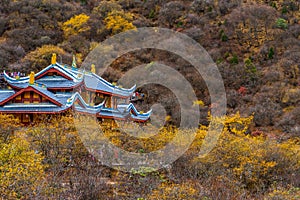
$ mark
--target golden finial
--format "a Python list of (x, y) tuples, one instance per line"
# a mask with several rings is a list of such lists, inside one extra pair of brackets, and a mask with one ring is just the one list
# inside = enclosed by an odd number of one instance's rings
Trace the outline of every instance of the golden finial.
[(34, 78), (35, 74), (33, 71), (32, 71), (29, 76), (29, 84), (32, 85), (33, 85), (35, 81), (35, 76)]
[(54, 64), (52, 65), (56, 64), (56, 54), (54, 53), (53, 52), (51, 60), (51, 64)]
[(95, 65), (93, 63), (91, 66), (91, 72), (95, 74), (96, 72)]

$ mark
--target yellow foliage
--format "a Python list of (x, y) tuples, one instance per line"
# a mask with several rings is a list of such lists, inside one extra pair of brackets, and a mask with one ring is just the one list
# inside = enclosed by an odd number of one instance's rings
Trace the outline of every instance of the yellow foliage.
[[(243, 117), (238, 113), (220, 118), (213, 118), (209, 115), (209, 120), (215, 125), (222, 123), (225, 127), (219, 138), (216, 146), (208, 156), (199, 158), (197, 156), (207, 133), (208, 127), (203, 125), (197, 130), (182, 130), (172, 127), (157, 128), (150, 125), (141, 126), (123, 122), (118, 122), (115, 129), (101, 127), (104, 133), (99, 132), (99, 122), (92, 117), (75, 118), (68, 116), (57, 118), (53, 117), (51, 122), (47, 121), (25, 130), (26, 138), (31, 141), (31, 145), (22, 137), (16, 137), (12, 136), (9, 142), (0, 141), (0, 192), (6, 199), (17, 198), (30, 199), (28, 195), (36, 191), (38, 182), (44, 177), (44, 168), (50, 171), (58, 166), (68, 166), (87, 158), (85, 148), (91, 151), (96, 150), (102, 145), (105, 151), (107, 141), (127, 151), (143, 153), (152, 152), (162, 148), (172, 140), (175, 145), (171, 152), (167, 152), (167, 156), (174, 153), (182, 147), (195, 132), (196, 136), (189, 150), (180, 158), (171, 165), (170, 171), (161, 176), (158, 184), (147, 197), (147, 199), (200, 199), (206, 197), (199, 190), (206, 187), (214, 192), (217, 186), (227, 187), (225, 191), (242, 193), (246, 191), (250, 193), (274, 190), (265, 197), (269, 199), (275, 199), (282, 196), (292, 200), (289, 189), (272, 187), (278, 183), (288, 184), (288, 178), (295, 179), (297, 174), (300, 170), (300, 138), (294, 138), (280, 143), (263, 137), (255, 137), (245, 134), (254, 116)], [(18, 127), (18, 122), (9, 116), (0, 115), (1, 133)], [(139, 174), (143, 180), (156, 176), (152, 168), (141, 168), (132, 174)], [(205, 186), (198, 180), (214, 180), (214, 185)], [(181, 182), (172, 182), (174, 175), (181, 175), (185, 173)], [(59, 186), (47, 186), (46, 190), (65, 190)], [(104, 154), (104, 159), (115, 159), (114, 154)], [(300, 196), (298, 188), (293, 188), (292, 194)], [(83, 146), (76, 132), (80, 132), (80, 136), (86, 147)], [(33, 152), (31, 148), (38, 150), (44, 155)], [(114, 174), (114, 178), (119, 178), (123, 173)], [(41, 165), (42, 160), (49, 165)], [(74, 128), (74, 123), (79, 125)], [(175, 137), (180, 133), (181, 137)], [(172, 176), (169, 180), (169, 172)], [(33, 186), (28, 189), (28, 185)]]
[(67, 21), (63, 23), (61, 27), (64, 32), (64, 36), (67, 38), (72, 35), (76, 35), (87, 31), (91, 29), (90, 28), (87, 23), (90, 17), (88, 15), (84, 14), (80, 14), (73, 17)]
[(89, 50), (91, 51), (95, 49), (99, 44), (98, 42), (92, 42), (91, 41)]
[[(292, 141), (288, 141), (281, 144), (278, 144), (274, 141), (269, 140), (262, 137), (254, 137), (243, 135), (230, 134), (227, 132), (223, 132), (220, 137), (217, 145), (207, 157), (194, 159), (194, 164), (190, 163), (189, 165), (199, 168), (198, 170), (200, 174), (208, 174), (211, 176), (226, 176), (231, 177), (231, 181), (250, 191), (258, 191), (269, 186), (272, 181), (276, 181), (278, 177), (283, 177), (289, 173), (297, 173), (300, 169), (300, 154), (299, 145)], [(192, 145), (193, 149), (197, 149), (196, 145), (201, 145), (201, 138), (203, 138), (203, 132), (199, 132), (196, 137), (196, 141), (199, 140), (197, 144)]]
[(36, 190), (44, 176), (44, 166), (42, 163), (43, 157), (39, 154), (30, 149), (29, 143), (25, 139), (21, 137), (15, 137), (8, 143), (0, 143), (0, 193), (2, 198), (7, 199), (27, 199), (34, 194)]
[(3, 131), (7, 131), (8, 127), (10, 129), (16, 129), (19, 125), (19, 120), (12, 115), (6, 114), (0, 114), (0, 130)]
[(300, 188), (299, 188), (291, 187), (293, 188), (284, 189), (286, 188), (281, 188), (275, 189), (267, 195), (265, 199), (268, 200), (286, 199), (292, 200), (296, 200), (300, 199)]
[(168, 114), (165, 118), (165, 120), (166, 122), (171, 120), (171, 116), (169, 115)]
[(227, 132), (233, 133), (239, 135), (244, 135), (249, 128), (249, 127), (253, 120), (253, 115), (252, 115), (248, 117), (241, 117), (239, 112), (238, 112), (234, 114), (233, 115), (221, 117), (213, 118), (209, 112), (209, 119), (210, 123), (222, 124), (224, 127), (224, 131)]
[(202, 196), (201, 195), (198, 190), (199, 190), (199, 185), (197, 185), (197, 183), (190, 181), (189, 182), (185, 182), (178, 184), (166, 182), (164, 182), (147, 197), (147, 199), (151, 200), (155, 200), (159, 199), (163, 200), (176, 199), (198, 199)]
[(107, 17), (108, 13), (112, 12), (113, 11), (120, 11), (122, 10), (122, 6), (118, 4), (115, 0), (108, 1), (104, 0), (105, 1), (101, 1), (97, 7), (94, 7), (92, 12), (94, 15), (98, 15), (99, 16), (103, 19), (103, 18)]
[[(73, 120), (71, 117), (52, 117), (51, 121), (45, 120), (45, 119), (40, 123), (33, 127), (27, 129), (26, 133), (28, 137), (32, 142), (32, 146), (41, 151), (45, 157), (45, 162), (56, 163), (54, 162), (64, 163), (68, 162), (71, 155), (77, 155), (75, 154), (81, 155), (85, 150), (82, 145), (76, 131), (74, 127)], [(72, 146), (72, 152), (71, 148)]]
[(10, 115), (0, 114), (0, 143), (3, 142), (8, 142), (12, 136), (13, 136), (15, 131), (19, 128), (20, 124), (20, 123), (18, 119), (13, 117), (13, 115)]
[(57, 46), (51, 45), (45, 45), (41, 47), (40, 47), (35, 50), (30, 52), (30, 53), (25, 56), (24, 60), (33, 61), (40, 59), (45, 59), (43, 58), (47, 57), (51, 58), (53, 53), (60, 55), (67, 53), (61, 48)]
[[(170, 141), (171, 141), (176, 133), (175, 129), (172, 130), (167, 128), (163, 128), (159, 130), (153, 127), (149, 126), (141, 128), (142, 127), (137, 127), (132, 124), (127, 124), (129, 125), (122, 126), (122, 130), (126, 131), (130, 136), (124, 137), (123, 133), (116, 130), (114, 131), (110, 129), (104, 129), (104, 136), (110, 140), (113, 144), (124, 149), (128, 151), (135, 152), (142, 150), (145, 152), (149, 152), (161, 149)], [(136, 135), (138, 137), (132, 137)], [(151, 137), (154, 136), (156, 137)]]
[[(299, 137), (279, 144), (275, 141), (262, 137), (264, 136), (255, 137), (245, 134), (251, 123), (254, 116), (245, 117), (241, 117), (239, 113), (233, 115), (220, 118), (212, 118), (210, 115), (210, 122), (216, 124), (221, 123), (224, 125), (224, 129), (218, 140), (216, 147), (205, 157), (199, 157), (190, 162), (185, 166), (186, 168), (197, 169), (197, 173), (202, 177), (214, 177), (223, 176), (230, 177), (233, 184), (250, 191), (258, 191), (271, 186), (272, 181), (278, 180), (278, 177), (285, 177), (285, 174), (300, 172), (300, 152)], [(202, 145), (208, 129), (206, 126), (201, 126), (189, 151), (187, 152), (197, 155)]]
[(52, 54), (54, 53), (60, 56), (65, 55), (66, 53), (63, 49), (57, 46), (51, 45), (45, 45), (43, 46), (38, 48), (33, 51), (32, 51), (25, 56), (22, 61), (25, 62), (30, 62), (33, 71), (36, 68), (43, 68), (51, 63)]
[(205, 106), (204, 102), (202, 100), (198, 100), (193, 102), (193, 106), (199, 105), (200, 106)]
[(104, 21), (106, 25), (106, 29), (108, 29), (112, 30), (112, 33), (115, 34), (126, 31), (132, 29), (136, 29), (136, 27), (132, 24), (133, 18), (133, 14), (129, 13), (125, 13), (124, 11), (114, 11), (110, 12), (104, 20)]

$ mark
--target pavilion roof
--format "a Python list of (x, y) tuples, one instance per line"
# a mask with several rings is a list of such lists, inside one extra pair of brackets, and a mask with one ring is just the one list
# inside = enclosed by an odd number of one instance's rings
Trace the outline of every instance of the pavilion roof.
[[(104, 107), (105, 102), (104, 101), (98, 105), (90, 105), (86, 103), (79, 93), (61, 93), (55, 94), (49, 91), (45, 88), (40, 87), (35, 85), (31, 85), (16, 93), (12, 90), (0, 91), (0, 99), (1, 101), (0, 112), (7, 113), (59, 113), (69, 109), (73, 108), (75, 112), (87, 114), (92, 114), (98, 117), (107, 118), (111, 118), (124, 120), (130, 118), (134, 121), (147, 121), (151, 114), (151, 110), (146, 113), (138, 112), (134, 105), (132, 103), (128, 104), (124, 104), (118, 105), (118, 109), (108, 108)], [(25, 91), (33, 91), (38, 93), (51, 100), (53, 100), (47, 103), (34, 103), (30, 104), (20, 103), (9, 103), (9, 99), (10, 100), (19, 95)]]
[(15, 91), (13, 90), (0, 90), (0, 102), (1, 102), (8, 98), (14, 94), (15, 94)]
[(29, 104), (27, 104), (19, 103), (16, 103), (12, 104), (7, 104), (3, 106), (0, 106), (0, 112), (7, 113), (46, 113), (44, 114), (53, 113), (59, 113), (67, 109), (67, 107), (62, 106), (58, 106), (54, 104), (50, 103)]
[(131, 104), (119, 104), (117, 107), (118, 110), (123, 113), (130, 113), (132, 119), (134, 120), (145, 121), (149, 119), (151, 115), (152, 111), (153, 110), (149, 110), (149, 111), (145, 113), (143, 112), (139, 112), (134, 105), (135, 104), (129, 103)]
[(87, 89), (98, 91), (106, 92), (107, 93), (118, 96), (127, 97), (131, 96), (134, 91), (135, 91), (136, 87), (136, 85), (135, 84), (132, 88), (128, 89), (121, 88), (112, 84), (105, 80), (101, 77), (93, 73), (88, 73), (84, 75), (84, 83)]
[[(118, 105), (116, 109), (104, 107), (105, 101), (96, 106), (87, 104), (79, 93), (63, 92), (65, 93), (53, 93), (47, 89), (59, 89), (71, 89), (83, 85), (88, 90), (105, 93), (114, 96), (118, 96), (124, 98), (130, 97), (134, 92), (136, 88), (136, 85), (128, 89), (122, 88), (107, 81), (98, 75), (89, 71), (59, 64), (54, 61), (53, 64), (50, 65), (36, 74), (35, 75), (32, 71), (31, 80), (33, 80), (30, 85), (30, 76), (18, 78), (17, 79), (10, 77), (4, 70), (3, 77), (11, 87), (17, 89), (20, 91), (8, 90), (0, 90), (0, 112), (11, 113), (59, 113), (71, 108), (78, 112), (88, 114), (94, 114), (98, 117), (106, 118), (127, 119), (129, 118), (134, 121), (147, 121), (151, 114), (152, 110), (145, 113), (139, 112), (132, 103)], [(50, 102), (34, 103), (27, 104), (23, 103), (11, 103), (14, 98), (27, 91), (32, 91), (46, 98)]]
[[(35, 79), (36, 83), (41, 84), (50, 89), (57, 88), (74, 88), (78, 86), (83, 83), (85, 85), (86, 89), (94, 91), (101, 92), (117, 96), (128, 97), (132, 95), (136, 88), (136, 85), (128, 89), (123, 88), (116, 86), (94, 73), (80, 69), (57, 63), (56, 64), (52, 64), (47, 67), (36, 74), (35, 75)], [(8, 84), (14, 88), (20, 89), (28, 87), (29, 76), (16, 79), (11, 77), (4, 71), (3, 75)], [(60, 75), (56, 76), (48, 76), (46, 72), (55, 71)]]
[(7, 94), (7, 98), (3, 99), (0, 103), (0, 105), (4, 105), (5, 104), (11, 100), (25, 92), (30, 91), (36, 92), (37, 93), (41, 95), (48, 100), (56, 105), (60, 106), (63, 105), (63, 102), (60, 101), (55, 95), (55, 94), (49, 91), (45, 88), (34, 85), (30, 85), (26, 88), (23, 88), (23, 89), (15, 93), (11, 93), (11, 94), (9, 97)]

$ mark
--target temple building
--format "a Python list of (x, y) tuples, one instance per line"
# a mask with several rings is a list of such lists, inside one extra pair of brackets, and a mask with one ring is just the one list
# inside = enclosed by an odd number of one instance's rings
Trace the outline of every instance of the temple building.
[(151, 110), (145, 113), (137, 111), (134, 105), (130, 101), (136, 89), (135, 85), (129, 89), (125, 89), (112, 84), (102, 78), (96, 74), (95, 66), (93, 64), (90, 71), (76, 68), (73, 63), (71, 67), (56, 62), (56, 54), (52, 54), (51, 65), (35, 74), (33, 71), (28, 77), (11, 77), (4, 70), (3, 77), (9, 88), (0, 90), (0, 113), (13, 114), (20, 119), (21, 123), (29, 123), (33, 122), (41, 115), (53, 115), (65, 113), (69, 110), (85, 114), (95, 115), (101, 121), (109, 120), (113, 119), (118, 120), (128, 120), (136, 122), (145, 122), (149, 120), (151, 114)]

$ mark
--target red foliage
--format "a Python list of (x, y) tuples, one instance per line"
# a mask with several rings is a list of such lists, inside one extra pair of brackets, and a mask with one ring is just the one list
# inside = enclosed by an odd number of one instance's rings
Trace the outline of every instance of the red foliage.
[(238, 93), (244, 96), (244, 94), (245, 96), (247, 92), (247, 88), (242, 86), (238, 89)]

